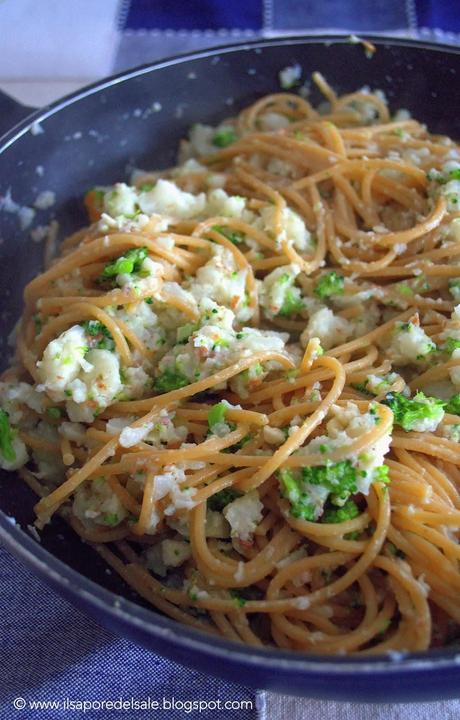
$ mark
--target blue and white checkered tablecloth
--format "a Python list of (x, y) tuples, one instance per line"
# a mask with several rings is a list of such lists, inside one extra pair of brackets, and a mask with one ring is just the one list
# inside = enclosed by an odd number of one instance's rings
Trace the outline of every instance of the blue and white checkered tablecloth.
[[(73, 717), (140, 720), (157, 717), (170, 719), (194, 717), (228, 720), (270, 719), (311, 720), (324, 716), (331, 720), (423, 720), (460, 718), (460, 702), (431, 703), (422, 705), (371, 706), (302, 700), (250, 690), (183, 668), (128, 641), (111, 635), (72, 607), (23, 568), (7, 551), (0, 548), (0, 633), (2, 652), (0, 656), (0, 720)], [(19, 81), (25, 86), (40, 82), (84, 82), (136, 65), (181, 52), (247, 39), (293, 34), (341, 31), (417, 37), (460, 44), (460, 0), (249, 0), (79, 0), (1, 0), (0, 5), (0, 88)], [(176, 709), (146, 710), (97, 709), (101, 700), (121, 700), (176, 700)], [(249, 701), (250, 709), (192, 712), (186, 701)], [(72, 710), (69, 703), (86, 701), (93, 702), (93, 709)], [(29, 702), (51, 701), (59, 705), (32, 709)]]

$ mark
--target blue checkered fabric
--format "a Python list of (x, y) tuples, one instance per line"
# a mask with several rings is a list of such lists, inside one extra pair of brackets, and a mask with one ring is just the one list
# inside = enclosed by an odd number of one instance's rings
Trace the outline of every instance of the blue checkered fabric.
[[(268, 717), (265, 695), (261, 695), (262, 706), (256, 709), (256, 692), (184, 668), (112, 634), (84, 616), (33, 576), (4, 550), (0, 549), (0, 606), (2, 646), (0, 692), (0, 720), (51, 718), (119, 719), (184, 718), (249, 720)], [(116, 30), (117, 47), (112, 67), (114, 71), (187, 51), (248, 39), (303, 33), (346, 32), (383, 34), (416, 37), (460, 44), (459, 0), (285, 0), (124, 0), (117, 5)], [(175, 698), (184, 703), (191, 700), (252, 700), (253, 710), (195, 712), (184, 705), (178, 710), (102, 710), (72, 711), (62, 708), (30, 709), (29, 701), (68, 701), (136, 699), (145, 702), (149, 697), (156, 700)], [(312, 716), (307, 702), (275, 712), (277, 718), (358, 717), (352, 705), (343, 716), (336, 705), (320, 710), (317, 702), (311, 706)], [(25, 709), (15, 709), (12, 702), (18, 698), (25, 700)], [(105, 0), (97, 3), (98, 15)], [(429, 717), (418, 713), (416, 718)]]

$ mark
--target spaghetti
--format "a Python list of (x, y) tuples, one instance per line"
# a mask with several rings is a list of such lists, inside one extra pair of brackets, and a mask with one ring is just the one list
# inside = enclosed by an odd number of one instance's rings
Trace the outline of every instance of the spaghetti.
[(134, 184), (92, 189), (85, 199), (92, 224), (62, 242), (60, 256), (25, 288), (25, 311), (18, 330), (16, 360), (0, 382), (0, 462), (5, 469), (18, 469), (39, 497), (36, 509), (38, 528), (60, 512), (140, 596), (177, 621), (237, 641), (321, 654), (424, 650), (459, 638), (460, 544), (460, 289), (460, 149), (450, 138), (434, 135), (403, 110), (392, 117), (382, 94), (362, 90), (340, 98), (318, 73), (313, 77), (327, 101), (319, 111), (298, 95), (282, 93), (265, 97), (216, 128), (196, 125), (181, 146), (179, 166), (163, 172), (137, 174)]

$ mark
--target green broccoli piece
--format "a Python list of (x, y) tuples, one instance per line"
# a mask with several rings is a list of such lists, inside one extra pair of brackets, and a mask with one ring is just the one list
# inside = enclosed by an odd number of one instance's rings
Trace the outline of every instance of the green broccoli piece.
[(58, 407), (48, 407), (47, 409), (47, 413), (52, 420), (57, 420), (61, 418), (62, 412), (60, 408)]
[(139, 271), (148, 253), (147, 247), (142, 247), (138, 248), (133, 248), (129, 250), (122, 256), (106, 264), (100, 277), (103, 281), (114, 277), (120, 274), (131, 274)]
[(90, 338), (89, 342), (91, 349), (103, 349), (111, 351), (115, 350), (115, 343), (110, 332), (104, 324), (97, 320), (88, 320), (80, 324), (84, 329), (86, 333)]
[(390, 483), (389, 472), (389, 467), (386, 465), (381, 465), (373, 470), (373, 482), (379, 482), (386, 485)]
[(224, 148), (235, 142), (237, 138), (235, 131), (232, 127), (222, 127), (215, 133), (212, 139), (212, 144), (220, 148)]
[(325, 523), (339, 523), (356, 518), (360, 514), (360, 510), (354, 501), (348, 500), (342, 507), (334, 508), (329, 508), (325, 510), (321, 519)]
[(450, 337), (448, 337), (445, 342), (443, 348), (445, 350), (449, 353), (451, 353), (456, 349), (460, 348), (460, 340)]
[(229, 240), (235, 245), (240, 245), (243, 241), (244, 237), (243, 233), (237, 231), (233, 231), (223, 226), (217, 225), (212, 227), (212, 230), (217, 231)]
[(9, 462), (16, 460), (16, 453), (13, 447), (13, 432), (11, 427), (8, 413), (2, 409), (0, 411), (0, 452), (4, 459)]
[(175, 368), (167, 368), (154, 380), (154, 388), (156, 392), (163, 393), (169, 392), (187, 386), (189, 383), (189, 379)]
[(334, 295), (342, 295), (344, 292), (344, 277), (333, 271), (325, 274), (317, 281), (314, 292), (317, 297), (324, 299)]
[(446, 413), (460, 415), (460, 392), (452, 396), (447, 402), (444, 407)]
[(356, 478), (356, 470), (353, 466), (351, 460), (345, 460), (334, 464), (329, 461), (326, 465), (310, 467), (303, 467), (301, 471), (303, 481), (313, 485), (320, 485), (326, 488), (333, 494), (332, 499), (333, 503), (339, 505), (342, 501), (347, 499), (350, 494), (357, 491)]
[(284, 317), (289, 317), (293, 314), (300, 312), (304, 308), (304, 303), (302, 299), (299, 295), (299, 292), (297, 288), (291, 288), (286, 291), (283, 303), (279, 311), (278, 315)]
[(214, 427), (219, 424), (225, 423), (225, 418), (228, 407), (224, 402), (219, 402), (211, 407), (211, 408), (208, 412), (208, 423), (209, 429), (212, 433)]
[(422, 430), (424, 421), (440, 422), (443, 419), (445, 402), (436, 398), (425, 396), (423, 392), (419, 392), (411, 399), (406, 397), (401, 393), (389, 393), (382, 402), (392, 410), (394, 417), (394, 422), (407, 432), (411, 430)]
[(226, 488), (216, 493), (208, 498), (207, 502), (207, 506), (209, 510), (216, 511), (221, 511), (230, 503), (242, 495), (242, 493), (232, 488)]
[(299, 518), (310, 521), (315, 521), (315, 509), (313, 505), (309, 500), (309, 496), (303, 489), (303, 484), (302, 479), (296, 478), (294, 472), (288, 469), (282, 469), (278, 471), (278, 475), (281, 485), (282, 493), (285, 498), (289, 500), (291, 507), (290, 511), (293, 517)]

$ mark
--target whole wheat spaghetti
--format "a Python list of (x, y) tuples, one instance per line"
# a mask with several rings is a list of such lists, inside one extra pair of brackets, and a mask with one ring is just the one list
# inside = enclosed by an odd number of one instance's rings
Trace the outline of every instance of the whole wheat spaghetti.
[(39, 529), (59, 512), (142, 597), (179, 622), (241, 642), (323, 654), (421, 650), (454, 642), (459, 637), (460, 547), (460, 211), (460, 149), (451, 138), (434, 135), (404, 110), (392, 115), (382, 94), (363, 90), (339, 97), (318, 73), (313, 77), (326, 99), (319, 110), (298, 95), (285, 92), (265, 97), (217, 127), (196, 125), (181, 146), (178, 166), (165, 171), (137, 173), (132, 185), (94, 188), (84, 196), (91, 224), (62, 242), (60, 256), (26, 287), (24, 313), (18, 329), (16, 361), (0, 382), (0, 462), (5, 469), (19, 470), (39, 497), (35, 510)]

